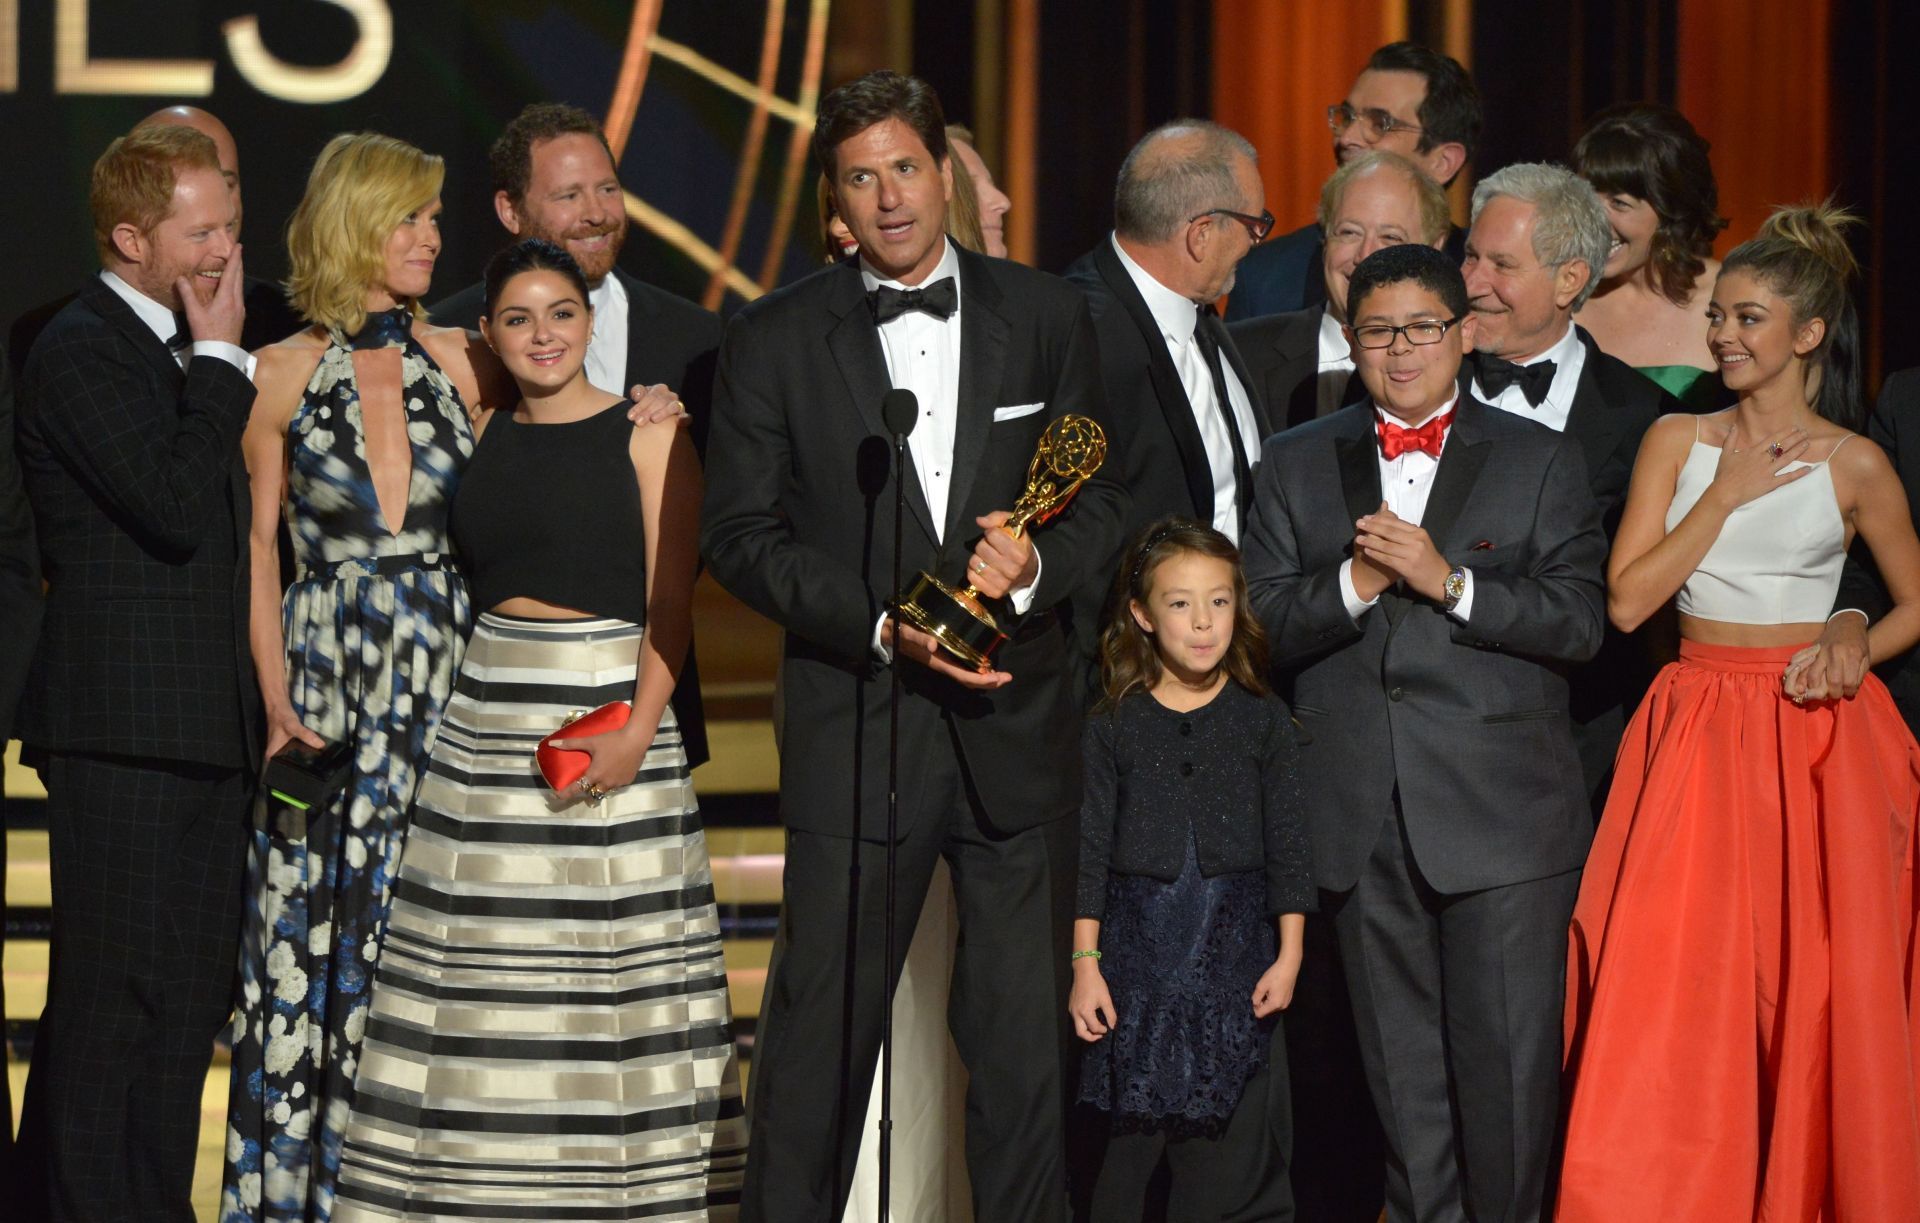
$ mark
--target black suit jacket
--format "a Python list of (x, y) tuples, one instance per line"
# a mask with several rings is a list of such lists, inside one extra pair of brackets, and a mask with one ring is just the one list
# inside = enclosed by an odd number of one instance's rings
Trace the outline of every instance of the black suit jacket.
[(1307, 792), (1321, 796), (1309, 813), (1318, 883), (1334, 891), (1353, 887), (1398, 793), (1418, 869), (1440, 893), (1455, 893), (1546, 877), (1581, 866), (1593, 828), (1568, 714), (1568, 668), (1593, 656), (1602, 637), (1605, 537), (1577, 444), (1550, 431), (1463, 396), (1438, 467), (1422, 523), (1442, 554), (1473, 573), (1471, 620), (1462, 624), (1433, 603), (1388, 591), (1357, 623), (1346, 613), (1339, 570), (1351, 552), (1352, 522), (1382, 501), (1373, 408), (1368, 401), (1268, 439), (1245, 554), (1250, 599), (1269, 636), (1275, 665), (1291, 673)]
[[(1279, 428), (1295, 427), (1320, 416), (1318, 394), (1319, 332), (1325, 304), (1306, 309), (1245, 319), (1230, 324), (1230, 331)], [(1366, 396), (1355, 375), (1350, 376), (1342, 404)]]
[[(1327, 301), (1323, 267), (1324, 238), (1318, 223), (1313, 223), (1258, 245), (1239, 263), (1225, 318), (1231, 323), (1261, 316), (1322, 307)], [(1453, 226), (1442, 249), (1456, 263), (1464, 261), (1466, 230)]]
[[(1638, 371), (1601, 351), (1589, 333), (1575, 325), (1586, 356), (1564, 432), (1579, 445), (1609, 544), (1617, 530), (1634, 464), (1645, 433), (1659, 415), (1686, 410), (1680, 402)], [(1645, 631), (1629, 635), (1608, 623), (1600, 650), (1590, 662), (1573, 672), (1571, 708), (1584, 777), (1596, 813), (1603, 802), (1625, 723), (1648, 690), (1659, 662), (1654, 650), (1655, 636)], [(1471, 386), (1466, 376), (1472, 362), (1463, 364), (1463, 389)]]
[[(1069, 611), (1079, 685), (1091, 697), (1097, 684), (1097, 639), (1120, 552), (1143, 526), (1174, 513), (1207, 525), (1214, 517), (1214, 479), (1194, 412), (1158, 324), (1108, 238), (1104, 240), (1069, 267), (1064, 276), (1086, 296), (1098, 341), (1100, 370), (1113, 423), (1110, 463), (1116, 463), (1132, 505), (1112, 554), (1101, 559), (1086, 587), (1074, 594)], [(1223, 356), (1248, 393), (1260, 438), (1272, 433), (1272, 424), (1256, 385), (1230, 338), (1222, 346)]]
[(42, 612), (42, 585), (31, 511), (15, 455), (14, 433), (15, 401), (10, 361), (0, 361), (0, 745), (11, 736), (13, 717), (37, 640)]
[[(634, 385), (664, 383), (675, 390), (688, 410), (695, 447), (704, 455), (709, 424), (714, 368), (722, 328), (718, 316), (669, 292), (651, 286), (616, 267), (612, 273), (626, 289), (629, 304), (625, 386), (607, 389), (623, 394)], [(687, 656), (671, 699), (691, 767), (704, 763), (711, 757), (694, 638), (690, 638)], [(475, 284), (430, 308), (429, 320), (438, 325), (476, 329), (485, 306), (484, 284)]]
[[(1906, 490), (1911, 514), (1920, 522), (1920, 366), (1888, 375), (1867, 422), (1866, 433), (1888, 453)], [(1836, 608), (1858, 608), (1875, 620), (1891, 609), (1891, 599), (1871, 562), (1870, 550), (1856, 542), (1857, 555), (1844, 571)], [(1920, 728), (1920, 646), (1882, 662), (1875, 670), (1888, 688), (1910, 728)]]
[[(889, 683), (870, 646), (876, 623), (890, 595), (894, 529), (890, 446), (879, 409), (890, 378), (857, 265), (825, 268), (740, 310), (721, 348), (702, 538), (705, 562), (723, 586), (785, 629), (782, 813), (790, 829), (874, 838), (884, 836)], [(923, 795), (915, 759), (956, 739), (979, 801), (994, 827), (1007, 833), (1074, 814), (1081, 790), (1078, 720), (1059, 606), (1111, 556), (1126, 513), (1126, 496), (1111, 458), (1060, 516), (1034, 536), (1043, 566), (1030, 610), (1018, 618), (1003, 606), (994, 612), (1011, 637), (994, 660), (1015, 678), (1000, 691), (973, 693), (903, 659), (901, 810), (908, 819), (948, 801)], [(979, 531), (973, 519), (1016, 502), (1043, 427), (1063, 413), (1107, 417), (1093, 328), (1085, 303), (1069, 285), (1045, 273), (958, 249), (962, 335), (958, 409), (951, 490), (943, 533), (937, 534), (917, 476), (907, 481), (901, 560), (906, 581), (919, 569), (951, 581), (960, 578)]]
[(36, 522), (48, 589), (42, 636), (19, 715), (18, 737), (40, 750), (105, 753), (239, 767), (258, 765), (260, 704), (246, 641), (249, 497), (239, 440), (256, 392), (243, 372), (218, 357), (194, 357), (183, 372), (162, 342), (104, 282), (93, 277), (43, 331), (26, 365), (17, 430), (19, 457)]
[[(250, 352), (289, 337), (308, 325), (292, 308), (282, 287), (276, 283), (248, 276), (245, 283), (245, 318), (240, 346)], [(8, 347), (15, 379), (20, 381), (33, 343), (56, 315), (75, 299), (71, 294), (32, 309), (15, 319), (9, 330)]]
[[(1067, 270), (1064, 277), (1087, 297), (1099, 346), (1100, 368), (1115, 431), (1124, 441), (1123, 478), (1132, 502), (1125, 535), (1165, 515), (1179, 513), (1205, 525), (1214, 517), (1214, 479), (1194, 413), (1159, 326), (1109, 240), (1104, 240)], [(1230, 339), (1221, 348), (1226, 362), (1246, 389), (1261, 438), (1272, 432), (1272, 422), (1246, 364)]]

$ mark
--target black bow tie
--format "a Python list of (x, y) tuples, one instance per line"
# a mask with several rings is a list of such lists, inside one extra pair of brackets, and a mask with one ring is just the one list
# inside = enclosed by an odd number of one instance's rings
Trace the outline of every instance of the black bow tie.
[(884, 285), (879, 286), (867, 295), (877, 324), (884, 324), (907, 312), (919, 310), (943, 320), (949, 318), (958, 307), (957, 283), (953, 277), (946, 277), (918, 289), (901, 290)]
[(1524, 366), (1486, 354), (1477, 354), (1478, 382), (1490, 397), (1497, 397), (1510, 387), (1518, 385), (1530, 407), (1537, 407), (1546, 399), (1557, 367), (1554, 361), (1542, 361)]
[(193, 342), (190, 329), (185, 313), (177, 310), (174, 314), (175, 333), (167, 342), (169, 349), (176, 352), (186, 348)]

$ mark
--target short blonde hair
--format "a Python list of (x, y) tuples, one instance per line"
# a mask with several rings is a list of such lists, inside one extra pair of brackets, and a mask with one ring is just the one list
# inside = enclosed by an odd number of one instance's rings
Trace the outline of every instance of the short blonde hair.
[[(286, 284), (290, 300), (303, 317), (345, 338), (357, 332), (366, 324), (365, 295), (385, 275), (385, 246), (396, 227), (439, 195), (444, 179), (443, 159), (397, 139), (371, 132), (342, 134), (329, 141), (316, 160), (305, 193), (286, 228), (290, 272)], [(418, 300), (411, 305), (416, 317), (424, 315)]]
[(972, 143), (974, 135), (964, 126), (948, 124), (945, 129), (948, 141), (948, 163), (953, 181), (953, 197), (947, 209), (946, 231), (960, 246), (977, 253), (986, 253), (981, 214), (976, 187), (966, 166), (953, 151), (953, 143), (957, 138)]
[(93, 166), (90, 187), (90, 207), (96, 245), (103, 263), (118, 256), (111, 234), (119, 224), (131, 223), (144, 234), (158, 226), (172, 212), (174, 191), (181, 172), (191, 169), (220, 170), (216, 146), (210, 138), (194, 129), (177, 126), (142, 128), (114, 140)]
[(1436, 245), (1445, 237), (1451, 226), (1450, 208), (1443, 189), (1414, 162), (1400, 154), (1386, 150), (1371, 150), (1341, 165), (1325, 182), (1319, 200), (1317, 221), (1323, 230), (1329, 226), (1349, 185), (1362, 174), (1377, 169), (1390, 169), (1402, 175), (1412, 187), (1420, 219), (1421, 239), (1426, 245)]

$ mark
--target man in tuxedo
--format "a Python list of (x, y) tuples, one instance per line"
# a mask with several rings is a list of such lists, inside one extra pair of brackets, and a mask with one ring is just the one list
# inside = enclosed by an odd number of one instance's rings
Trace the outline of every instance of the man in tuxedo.
[(1322, 187), (1317, 224), (1326, 237), (1319, 251), (1326, 301), (1320, 306), (1237, 321), (1229, 328), (1258, 390), (1279, 427), (1290, 427), (1335, 411), (1363, 395), (1344, 330), (1347, 289), (1351, 273), (1361, 260), (1384, 246), (1412, 241), (1442, 247), (1451, 229), (1445, 195), (1417, 164), (1396, 153), (1376, 148), (1343, 163)]
[[(713, 313), (636, 278), (616, 265), (628, 229), (624, 198), (613, 156), (598, 122), (585, 111), (567, 104), (537, 103), (525, 107), (488, 150), (496, 216), (514, 238), (541, 237), (561, 246), (575, 258), (587, 280), (595, 319), (585, 366), (590, 383), (613, 394), (657, 383), (674, 388), (689, 415), (695, 444), (704, 454), (721, 321)], [(690, 767), (703, 764), (711, 757), (695, 650), (691, 644), (672, 697)], [(484, 307), (484, 285), (477, 283), (430, 308), (431, 322), (475, 330)]]
[[(1416, 43), (1401, 41), (1376, 49), (1343, 101), (1327, 108), (1336, 161), (1342, 165), (1371, 150), (1393, 151), (1414, 162), (1434, 181), (1446, 187), (1470, 161), (1482, 128), (1482, 103), (1470, 77), (1456, 60)], [(1229, 322), (1319, 306), (1325, 301), (1328, 287), (1322, 275), (1324, 227), (1317, 221), (1265, 244), (1243, 263), (1226, 315)], [(1463, 231), (1451, 228), (1445, 248), (1458, 260), (1462, 255)]]
[[(1254, 148), (1237, 133), (1202, 120), (1182, 119), (1154, 130), (1138, 141), (1117, 176), (1115, 227), (1108, 237), (1070, 267), (1065, 277), (1085, 294), (1094, 317), (1102, 374), (1131, 506), (1120, 545), (1144, 525), (1172, 513), (1210, 524), (1237, 541), (1241, 534), (1253, 467), (1272, 424), (1212, 304), (1233, 284), (1235, 268), (1271, 227)], [(1092, 581), (1072, 599), (1072, 635), (1083, 687), (1090, 695), (1097, 680), (1095, 654), (1102, 612), (1120, 548), (1094, 568)]]
[[(0, 747), (11, 737), (14, 711), (21, 694), (37, 637), (42, 611), (42, 586), (32, 516), (14, 453), (14, 393), (10, 362), (0, 359), (0, 624), (6, 627), (0, 635)], [(12, 1120), (9, 1083), (0, 1074), (0, 1189), (10, 1183)], [(6, 797), (0, 792), (0, 888), (4, 887), (6, 868)], [(4, 915), (0, 913), (0, 953), (5, 949)], [(4, 990), (0, 987), (0, 1014), (4, 1014)]]
[[(721, 348), (702, 535), (706, 563), (724, 587), (785, 629), (782, 815), (787, 824), (782, 954), (766, 993), (751, 1102), (754, 1136), (742, 1206), (744, 1220), (837, 1220), (844, 1208), (875, 1064), (886, 993), (903, 960), (936, 859), (951, 866), (960, 926), (948, 1020), (969, 1075), (966, 1144), (975, 1209), (980, 1219), (1057, 1220), (1064, 1215), (1061, 1064), (1070, 900), (1052, 881), (1077, 852), (1073, 818), (1080, 799), (1078, 719), (1059, 607), (1115, 548), (1126, 509), (1118, 474), (1101, 469), (1059, 518), (1031, 536), (1001, 530), (1045, 426), (1066, 413), (1105, 416), (1094, 333), (1084, 300), (1058, 278), (963, 250), (943, 237), (951, 180), (941, 105), (925, 82), (881, 70), (838, 88), (821, 101), (813, 149), (861, 255), (772, 293), (738, 312)], [(906, 462), (900, 569), (968, 581), (986, 597), (1008, 638), (983, 672), (943, 655), (930, 636), (886, 612), (892, 589), (895, 490), (881, 402), (892, 387), (917, 397)], [(895, 962), (883, 964), (890, 665), (901, 680)]]
[[(1591, 185), (1567, 169), (1540, 163), (1521, 163), (1503, 168), (1476, 185), (1464, 274), (1477, 327), (1468, 388), (1476, 399), (1569, 435), (1582, 451), (1593, 497), (1610, 540), (1618, 521), (1642, 437), (1656, 416), (1683, 409), (1676, 399), (1627, 365), (1601, 351), (1572, 317), (1592, 292), (1613, 235)], [(1615, 755), (1627, 719), (1649, 686), (1656, 668), (1649, 634), (1627, 635), (1609, 625), (1599, 654), (1570, 677), (1575, 737), (1595, 814), (1603, 805)]]
[[(282, 287), (274, 282), (248, 276), (243, 284), (246, 317), (240, 346), (249, 352), (292, 335), (307, 325), (293, 310)], [(177, 104), (157, 111), (143, 119), (134, 129), (157, 126), (181, 126), (200, 132), (214, 142), (222, 173), (233, 193), (236, 223), (236, 241), (243, 212), (238, 150), (230, 131), (219, 118), (198, 107)], [(8, 348), (16, 381), (21, 377), (32, 345), (54, 316), (74, 299), (70, 294), (25, 312), (14, 321), (9, 331)]]
[(46, 786), (54, 892), (52, 969), (48, 1003), (37, 1030), (26, 1120), (46, 1154), (45, 1202), (21, 1207), (59, 1220), (192, 1219), (189, 1195), (199, 1128), (201, 1091), (215, 1036), (230, 1014), (241, 912), (245, 823), (260, 751), (258, 694), (248, 658), (246, 623), (249, 501), (238, 441), (254, 399), (247, 354), (235, 201), (211, 140), (188, 127), (151, 126), (114, 141), (92, 170), (91, 209), (103, 269), (49, 322), (27, 363), (19, 408), (18, 451), (48, 580), (44, 625), (17, 728)]
[(1086, 295), (1095, 321), (1108, 404), (1125, 447), (1124, 481), (1132, 501), (1126, 534), (1169, 514), (1181, 514), (1239, 540), (1251, 486), (1252, 466), (1271, 424), (1213, 304), (1234, 282), (1235, 268), (1271, 228), (1254, 148), (1239, 134), (1205, 121), (1183, 118), (1153, 130), (1135, 145), (1119, 171), (1114, 230), (1065, 274)]
[(1389, 1219), (1538, 1220), (1543, 1214), (1557, 1115), (1565, 935), (1592, 826), (1569, 722), (1565, 668), (1591, 657), (1601, 639), (1605, 539), (1576, 442), (1482, 404), (1460, 388), (1457, 369), (1476, 332), (1458, 268), (1441, 252), (1412, 242), (1383, 249), (1359, 264), (1348, 287), (1349, 329), (1368, 399), (1267, 441), (1245, 548), (1249, 596), (1268, 633), (1276, 665), (1292, 673), (1317, 878), (1338, 939), (1368, 1079), (1387, 1134)]

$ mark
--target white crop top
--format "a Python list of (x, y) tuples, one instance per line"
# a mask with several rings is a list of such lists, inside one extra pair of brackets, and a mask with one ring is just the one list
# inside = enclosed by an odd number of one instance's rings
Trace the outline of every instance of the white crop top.
[[(1680, 613), (1711, 620), (1744, 624), (1821, 623), (1832, 613), (1846, 552), (1846, 533), (1830, 471), (1832, 452), (1820, 463), (1797, 461), (1787, 468), (1813, 467), (1812, 474), (1776, 488), (1732, 511), (1704, 558), (1679, 591), (1676, 602)], [(1694, 506), (1715, 477), (1721, 449), (1696, 439), (1678, 477), (1665, 528), (1671, 532)]]

